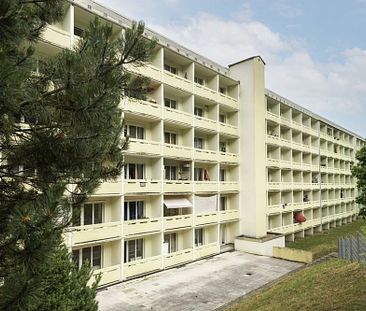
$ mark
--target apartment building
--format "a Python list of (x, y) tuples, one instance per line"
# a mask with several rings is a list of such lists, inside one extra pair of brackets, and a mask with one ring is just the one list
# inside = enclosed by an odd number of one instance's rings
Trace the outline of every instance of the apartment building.
[[(232, 249), (238, 236), (250, 237), (251, 246), (247, 250), (259, 253), (264, 237), (275, 236), (275, 243), (284, 244), (284, 238), (291, 240), (352, 221), (357, 213), (355, 181), (349, 172), (357, 150), (365, 143), (364, 139), (266, 89), (264, 81), (264, 61), (258, 56), (223, 67), (148, 29), (145, 34), (147, 38), (157, 37), (158, 45), (149, 64), (142, 68), (129, 68), (132, 72), (142, 74), (151, 79), (150, 92), (144, 101), (125, 97), (122, 102), (126, 124), (124, 134), (129, 136), (129, 146), (125, 156), (125, 167), (119, 179), (114, 182), (103, 183), (82, 208), (80, 220), (65, 233), (65, 241), (78, 265), (88, 258), (96, 274), (102, 273), (101, 286), (180, 265)], [(71, 48), (96, 15), (112, 23), (115, 36), (132, 23), (129, 19), (92, 1), (86, 0), (72, 0), (63, 22), (48, 27), (37, 49), (38, 55), (47, 57), (65, 48)]]

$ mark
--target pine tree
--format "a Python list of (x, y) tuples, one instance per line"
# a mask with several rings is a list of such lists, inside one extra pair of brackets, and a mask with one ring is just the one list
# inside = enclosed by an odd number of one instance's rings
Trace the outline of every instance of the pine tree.
[[(121, 139), (122, 123), (121, 98), (127, 94), (142, 96), (147, 90), (148, 81), (144, 78), (130, 74), (126, 66), (144, 66), (155, 43), (143, 38), (144, 23), (134, 23), (119, 38), (114, 38), (111, 25), (96, 19), (86, 31), (84, 37), (73, 50), (64, 50), (54, 57), (35, 60), (34, 56), (40, 37), (46, 26), (61, 19), (66, 2), (61, 0), (1, 0), (0, 5), (0, 235), (0, 301), (0, 309), (13, 310), (34, 310), (41, 309), (44, 293), (62, 293), (65, 286), (83, 287), (78, 298), (66, 300), (60, 295), (54, 295), (49, 305), (59, 304), (59, 310), (94, 310), (93, 300), (95, 295), (89, 292), (85, 287), (90, 275), (84, 271), (79, 272), (68, 265), (70, 259), (60, 247), (62, 230), (70, 224), (72, 210), (76, 213), (89, 194), (103, 181), (114, 179), (119, 176), (123, 163), (122, 151), (126, 144)], [(85, 308), (78, 309), (80, 299), (91, 299), (91, 304), (86, 303)], [(66, 267), (70, 273), (57, 274), (57, 267)], [(52, 280), (48, 283), (47, 273), (53, 273)], [(49, 263), (56, 261), (56, 268)]]
[(356, 199), (356, 202), (361, 205), (359, 212), (359, 215), (363, 216), (365, 219), (366, 215), (366, 147), (362, 147), (356, 154), (356, 157), (357, 163), (351, 168), (352, 174), (356, 179), (357, 177), (357, 186), (359, 193)]

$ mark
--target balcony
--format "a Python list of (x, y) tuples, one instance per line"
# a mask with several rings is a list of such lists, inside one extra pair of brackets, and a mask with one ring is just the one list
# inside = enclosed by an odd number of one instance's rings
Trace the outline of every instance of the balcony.
[(182, 264), (193, 260), (193, 251), (190, 247), (190, 249), (187, 249), (172, 253), (168, 254), (164, 256), (164, 266), (165, 268)]
[(162, 261), (161, 256), (156, 256), (129, 262), (124, 264), (124, 277), (127, 278), (139, 275), (158, 270), (162, 269), (161, 268)]
[(119, 238), (121, 233), (120, 226), (121, 226), (119, 221), (115, 222), (112, 222), (99, 224), (79, 226), (71, 228), (72, 234), (72, 241), (70, 247), (80, 244), (98, 240), (98, 241)]
[(60, 47), (63, 48), (70, 48), (71, 44), (71, 38), (69, 33), (63, 30), (52, 25), (48, 25), (45, 29), (41, 36), (43, 40), (50, 43)]
[(236, 110), (240, 109), (239, 108), (238, 100), (232, 97), (225, 94), (219, 93), (218, 101), (222, 104), (227, 106)]
[(235, 192), (239, 191), (239, 183), (236, 181), (220, 181), (219, 184), (219, 190), (222, 192)]
[(142, 66), (130, 65), (128, 65), (127, 68), (130, 71), (136, 74), (146, 76), (152, 79), (157, 81), (161, 81), (162, 79), (162, 74), (161, 70), (157, 67), (152, 65), (153, 64), (146, 64)]
[(221, 211), (219, 212), (219, 216), (220, 222), (226, 222), (239, 220), (240, 216), (240, 213), (238, 209), (228, 209), (230, 210)]
[(164, 217), (164, 230), (171, 230), (175, 229), (188, 227), (192, 227), (193, 223), (193, 218), (191, 214), (189, 215), (184, 215), (174, 216)]
[(156, 119), (160, 119), (162, 115), (162, 110), (160, 105), (158, 104), (146, 101), (134, 99), (135, 98), (129, 98), (125, 100), (123, 106), (123, 110), (132, 114), (146, 117)]
[(216, 212), (213, 212), (209, 213), (197, 214), (195, 217), (195, 225), (197, 226), (204, 225), (212, 223), (216, 223), (218, 220), (218, 213)]
[(281, 184), (278, 180), (278, 182), (267, 182), (267, 189), (270, 190), (280, 190), (281, 188)]
[(179, 192), (185, 193), (189, 193), (193, 191), (193, 183), (189, 180), (166, 180), (164, 183), (164, 192), (181, 193)]
[(171, 144), (164, 144), (164, 156), (173, 158), (177, 158), (190, 159), (193, 157), (193, 150), (192, 148), (179, 145)]
[(239, 136), (239, 131), (238, 127), (225, 123), (219, 123), (219, 129), (220, 133), (221, 133), (233, 136)]
[(219, 161), (223, 163), (238, 163), (239, 161), (239, 157), (237, 153), (221, 152), (219, 154)]
[(218, 191), (218, 183), (215, 181), (195, 181), (195, 191), (200, 192), (214, 192)]
[(153, 141), (144, 140), (140, 139), (136, 139), (130, 138), (128, 144), (128, 146), (127, 153), (131, 154), (148, 155), (160, 155), (161, 153), (161, 146), (159, 142)]
[(194, 126), (197, 127), (201, 128), (207, 131), (216, 132), (218, 124), (217, 121), (211, 119), (198, 116), (194, 116)]
[(189, 113), (185, 112), (181, 110), (170, 108), (165, 107), (164, 113), (164, 117), (166, 120), (170, 120), (174, 122), (174, 123), (178, 123), (187, 125), (191, 126), (193, 123), (193, 115)]
[(144, 218), (146, 219), (141, 219), (125, 221), (123, 223), (123, 234), (124, 236), (128, 236), (156, 232), (160, 231), (161, 227), (161, 222), (160, 218)]
[(267, 166), (270, 167), (280, 167), (280, 165), (281, 161), (279, 159), (267, 158)]
[(219, 246), (217, 242), (199, 246), (195, 248), (196, 254), (196, 259), (208, 256), (213, 255), (219, 252)]
[(213, 101), (217, 101), (217, 93), (216, 91), (204, 86), (197, 83), (195, 83), (195, 94)]
[(277, 123), (279, 123), (279, 116), (269, 111), (266, 111), (266, 116), (267, 120), (269, 120), (273, 121)]
[(166, 71), (164, 71), (164, 76), (163, 74), (164, 82), (167, 84), (175, 88), (183, 90), (188, 92), (191, 93), (193, 92), (193, 85), (192, 81)]
[(292, 128), (296, 129), (300, 131), (302, 131), (302, 124), (293, 120), (292, 123)]
[(125, 180), (124, 183), (124, 193), (160, 193), (161, 189), (161, 185), (160, 180), (153, 180), (137, 179), (135, 180)]
[(292, 190), (292, 182), (281, 182), (281, 190)]
[(280, 121), (282, 125), (287, 125), (285, 126), (291, 127), (291, 120), (283, 116), (281, 116), (280, 119)]
[(112, 196), (121, 195), (122, 191), (122, 187), (121, 182), (104, 182), (93, 192), (93, 196)]
[(194, 151), (194, 156), (195, 160), (206, 161), (217, 162), (218, 160), (218, 155), (216, 151), (205, 149), (199, 149), (195, 148)]
[(108, 267), (97, 270), (94, 270), (91, 278), (88, 283), (88, 285), (91, 285), (92, 283), (98, 275), (101, 275), (101, 279), (98, 285), (99, 286), (103, 286), (103, 285), (119, 281), (121, 276), (121, 272), (120, 265), (116, 265)]
[(279, 143), (280, 141), (278, 136), (272, 135), (267, 134), (266, 141), (268, 144), (279, 145)]

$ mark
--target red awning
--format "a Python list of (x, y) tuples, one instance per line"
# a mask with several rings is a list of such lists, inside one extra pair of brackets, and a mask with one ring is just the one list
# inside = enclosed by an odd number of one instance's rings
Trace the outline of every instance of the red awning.
[(296, 213), (294, 217), (296, 221), (296, 222), (301, 223), (306, 221), (306, 218), (303, 213)]

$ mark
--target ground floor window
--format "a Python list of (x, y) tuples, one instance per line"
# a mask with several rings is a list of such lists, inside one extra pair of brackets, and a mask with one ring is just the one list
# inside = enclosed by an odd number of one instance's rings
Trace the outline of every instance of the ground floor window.
[(177, 233), (172, 233), (168, 234), (165, 234), (164, 237), (164, 244), (165, 242), (168, 246), (168, 253), (173, 253), (177, 251), (178, 250), (177, 243)]
[(142, 239), (138, 239), (134, 240), (124, 241), (124, 263), (142, 259), (144, 258), (144, 240)]
[(101, 245), (96, 245), (98, 246), (87, 247), (79, 249), (76, 249), (72, 251), (72, 256), (74, 263), (75, 261), (76, 266), (80, 268), (82, 264), (86, 264), (86, 263), (91, 266), (93, 270), (101, 269), (102, 265), (101, 266), (102, 258), (102, 249)]
[(200, 246), (204, 244), (204, 233), (203, 228), (199, 228), (201, 229), (195, 229), (195, 246)]

